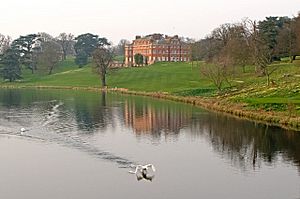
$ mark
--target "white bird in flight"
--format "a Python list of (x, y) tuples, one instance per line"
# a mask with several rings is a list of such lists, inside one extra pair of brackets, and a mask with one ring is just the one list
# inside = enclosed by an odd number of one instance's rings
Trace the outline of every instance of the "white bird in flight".
[[(143, 179), (152, 181), (154, 177), (154, 173), (156, 170), (154, 166), (155, 165), (149, 164), (145, 165), (131, 165), (131, 167), (135, 167), (136, 168), (135, 171), (129, 171), (129, 173), (137, 175), (136, 176), (138, 181)], [(150, 171), (151, 170), (153, 171)]]
[(148, 172), (149, 168), (151, 168), (154, 173), (156, 171), (154, 165), (152, 164), (148, 164), (146, 165), (132, 165), (132, 167), (136, 167), (135, 171), (129, 171), (129, 173), (136, 174), (138, 171), (143, 172)]

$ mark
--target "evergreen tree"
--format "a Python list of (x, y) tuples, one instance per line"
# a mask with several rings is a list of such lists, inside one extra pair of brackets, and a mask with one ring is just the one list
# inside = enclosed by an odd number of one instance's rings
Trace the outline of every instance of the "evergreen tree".
[(88, 56), (87, 55), (84, 51), (81, 51), (76, 53), (75, 62), (79, 67), (82, 67), (87, 64), (88, 60)]
[(34, 66), (34, 61), (32, 57), (33, 51), (35, 47), (36, 42), (39, 40), (39, 35), (35, 34), (28, 34), (30, 35), (22, 36), (12, 42), (11, 48), (14, 49), (15, 52), (19, 54), (21, 64), (25, 65), (25, 66), (31, 70), (32, 70), (32, 74), (33, 73), (35, 69)]
[(14, 49), (8, 49), (2, 56), (1, 54), (0, 62), (0, 66), (1, 68), (0, 73), (4, 80), (8, 80), (11, 82), (12, 82), (18, 79), (21, 79), (21, 71), (19, 59), (19, 52)]
[(74, 47), (76, 54), (76, 63), (81, 67), (87, 64), (88, 57), (91, 57), (94, 50), (99, 47), (109, 46), (110, 44), (107, 40), (106, 38), (101, 38), (97, 35), (94, 35), (90, 33), (86, 33), (86, 34), (79, 35), (79, 36), (75, 38), (76, 42), (74, 46)]
[(144, 62), (143, 55), (138, 53), (139, 54), (135, 54), (134, 56), (135, 62), (135, 64), (139, 66), (142, 65), (143, 65)]

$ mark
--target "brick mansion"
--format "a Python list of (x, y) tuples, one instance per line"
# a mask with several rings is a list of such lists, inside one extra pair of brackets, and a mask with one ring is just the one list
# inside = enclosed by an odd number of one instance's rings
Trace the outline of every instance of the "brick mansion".
[(151, 64), (158, 62), (185, 62), (190, 60), (191, 50), (190, 45), (184, 42), (176, 35), (171, 37), (166, 35), (160, 34), (152, 34), (144, 37), (136, 36), (136, 39), (130, 44), (125, 45), (125, 66), (134, 66), (136, 65), (134, 57), (137, 53), (143, 55), (144, 59), (144, 65)]

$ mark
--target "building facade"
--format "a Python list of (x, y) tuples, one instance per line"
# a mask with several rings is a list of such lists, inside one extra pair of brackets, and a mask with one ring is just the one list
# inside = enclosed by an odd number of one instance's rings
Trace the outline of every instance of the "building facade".
[(144, 37), (136, 36), (136, 39), (130, 44), (125, 45), (125, 66), (136, 66), (134, 57), (137, 53), (143, 55), (144, 65), (148, 65), (157, 62), (183, 62), (190, 61), (191, 50), (190, 45), (184, 42), (176, 35), (172, 37), (161, 34), (151, 34), (153, 35), (148, 35)]

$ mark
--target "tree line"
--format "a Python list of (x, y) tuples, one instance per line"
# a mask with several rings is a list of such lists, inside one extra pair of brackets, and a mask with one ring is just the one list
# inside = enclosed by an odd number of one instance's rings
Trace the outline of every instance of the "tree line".
[[(86, 66), (90, 57), (95, 63), (95, 71), (99, 74), (101, 79), (104, 79), (103, 86), (106, 85), (104, 76), (107, 72), (96, 68), (102, 67), (106, 69), (112, 59), (112, 51), (109, 47), (111, 45), (105, 37), (100, 37), (97, 35), (89, 33), (83, 34), (76, 37), (72, 34), (62, 33), (58, 36), (54, 37), (47, 33), (41, 32), (42, 33), (24, 35), (12, 41), (11, 37), (0, 34), (0, 74), (3, 79), (12, 82), (19, 79), (22, 79), (22, 70), (27, 69), (34, 73), (38, 72), (43, 73), (52, 74), (54, 68), (62, 61), (66, 60), (67, 56), (75, 56), (75, 63), (80, 67)], [(109, 60), (102, 60), (103, 57)]]
[(234, 74), (237, 67), (242, 67), (243, 72), (245, 72), (245, 66), (250, 65), (255, 66), (255, 71), (258, 75), (266, 76), (268, 86), (270, 83), (270, 76), (277, 68), (276, 66), (271, 64), (275, 61), (279, 61), (284, 57), (289, 57), (289, 61), (292, 63), (300, 53), (300, 12), (297, 16), (292, 18), (286, 17), (267, 17), (261, 21), (254, 21), (249, 19), (245, 19), (238, 23), (226, 23), (213, 30), (208, 36), (192, 44), (192, 61), (204, 60), (206, 67), (202, 67), (201, 72), (202, 74), (212, 80), (216, 87), (221, 90), (223, 84), (227, 83), (230, 84), (229, 77)]
[[(247, 65), (253, 65), (257, 74), (267, 77), (267, 84), (270, 84), (270, 75), (277, 69), (276, 65), (272, 65), (273, 62), (279, 60), (283, 57), (288, 57), (292, 63), (300, 53), (300, 14), (297, 16), (292, 18), (286, 17), (268, 17), (264, 20), (258, 22), (249, 19), (245, 19), (238, 23), (226, 23), (213, 30), (209, 35), (199, 41), (189, 40), (185, 41), (191, 44), (192, 53), (190, 58), (194, 61), (205, 60), (205, 67), (201, 67), (201, 73), (212, 81), (219, 91), (226, 82), (230, 87), (230, 78), (240, 66), (244, 72)], [(55, 37), (43, 32), (40, 33), (24, 35), (12, 41), (11, 37), (0, 34), (0, 76), (4, 79), (11, 82), (22, 78), (22, 73), (24, 69), (30, 70), (31, 73), (42, 72), (51, 75), (55, 67), (70, 55), (75, 56), (75, 63), (80, 67), (86, 66), (90, 59), (94, 60), (93, 61), (94, 72), (100, 75), (102, 86), (106, 86), (105, 75), (114, 55), (124, 55), (124, 47), (129, 41), (122, 39), (117, 46), (112, 46), (110, 42), (104, 37), (89, 33), (82, 34), (76, 37), (72, 34), (62, 33)], [(141, 55), (135, 55), (135, 61), (141, 65), (146, 62)]]

